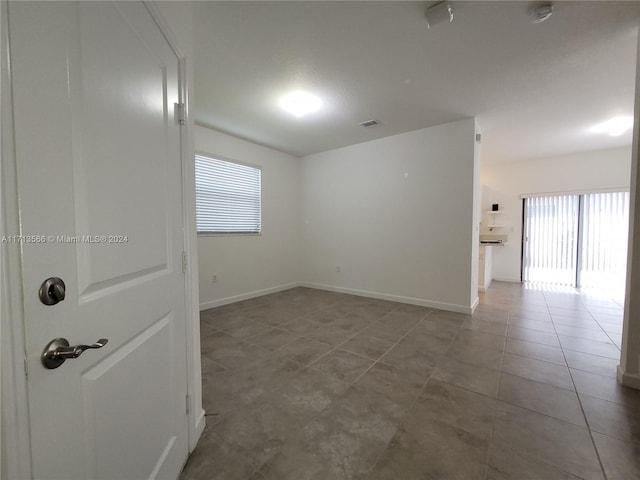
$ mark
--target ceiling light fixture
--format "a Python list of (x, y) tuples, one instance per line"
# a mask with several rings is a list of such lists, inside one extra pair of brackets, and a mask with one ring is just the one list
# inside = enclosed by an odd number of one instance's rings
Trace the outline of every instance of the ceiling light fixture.
[(632, 116), (619, 116), (597, 125), (590, 130), (594, 133), (606, 133), (612, 136), (620, 136), (633, 127), (634, 120)]
[(553, 5), (549, 3), (550, 4), (545, 4), (534, 7), (529, 10), (528, 15), (530, 19), (531, 23), (536, 24), (541, 23), (548, 19), (552, 15), (553, 11)]
[(323, 105), (319, 98), (307, 92), (301, 91), (294, 91), (283, 96), (280, 100), (280, 104), (281, 108), (299, 118), (300, 118), (310, 113), (316, 112)]
[(425, 12), (425, 18), (427, 25), (429, 29), (438, 24), (443, 23), (452, 23), (453, 19), (453, 7), (447, 2), (439, 2), (427, 8)]

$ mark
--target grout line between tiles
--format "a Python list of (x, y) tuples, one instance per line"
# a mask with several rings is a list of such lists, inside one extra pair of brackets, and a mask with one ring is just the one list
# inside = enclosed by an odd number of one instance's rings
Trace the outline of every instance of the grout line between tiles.
[(490, 456), (493, 443), (493, 436), (498, 413), (498, 409), (500, 400), (498, 398), (501, 386), (502, 378), (502, 370), (504, 362), (504, 358), (506, 351), (506, 344), (508, 336), (510, 312), (507, 315), (507, 326), (499, 368), (499, 378), (497, 388), (495, 393), (496, 397), (496, 403), (494, 410), (491, 427), (489, 434), (487, 450), (485, 460), (485, 466), (484, 479), (486, 480), (489, 472)]
[[(570, 377), (574, 387), (579, 406), (585, 422), (587, 429), (596, 457), (605, 480), (609, 479), (608, 478), (605, 468), (596, 445), (590, 425), (581, 398), (574, 380), (573, 375), (570, 368), (568, 368)], [(568, 364), (564, 349), (561, 344), (562, 355), (565, 359), (565, 362)], [(554, 328), (555, 330), (555, 323)]]

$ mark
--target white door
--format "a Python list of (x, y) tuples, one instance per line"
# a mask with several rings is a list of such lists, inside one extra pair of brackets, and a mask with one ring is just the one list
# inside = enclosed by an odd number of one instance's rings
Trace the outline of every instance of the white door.
[[(185, 317), (184, 276), (182, 270), (182, 222), (180, 128), (174, 116), (174, 103), (180, 103), (178, 59), (144, 4), (137, 2), (14, 2), (8, 6), (21, 224), (22, 239), (24, 301), (30, 420), (34, 476), (43, 479), (119, 479), (176, 478), (187, 456)], [(44, 367), (40, 358), (47, 343), (62, 336), (73, 346), (108, 339), (103, 348), (87, 350), (52, 370)], [(42, 282), (49, 277), (60, 277), (66, 285), (65, 299), (54, 305), (44, 305), (38, 296)]]

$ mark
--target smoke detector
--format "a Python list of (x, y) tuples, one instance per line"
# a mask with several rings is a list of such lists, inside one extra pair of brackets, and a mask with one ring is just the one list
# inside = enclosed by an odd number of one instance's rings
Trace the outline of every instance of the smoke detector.
[(553, 4), (544, 4), (531, 8), (528, 13), (531, 23), (536, 24), (541, 23), (548, 19), (552, 15), (553, 11)]
[(453, 22), (453, 7), (448, 2), (444, 1), (435, 4), (427, 8), (425, 12), (425, 19), (427, 26), (429, 29), (438, 24), (443, 23), (449, 23)]

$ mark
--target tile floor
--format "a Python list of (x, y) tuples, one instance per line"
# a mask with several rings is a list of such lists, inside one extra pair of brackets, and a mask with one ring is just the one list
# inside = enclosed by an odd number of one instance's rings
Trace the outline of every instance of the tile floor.
[(570, 290), (543, 290), (495, 282), (483, 296), (474, 316), (304, 288), (294, 289), (202, 312), (203, 397), (207, 426), (184, 470), (181, 480), (330, 480), (353, 479), (386, 480), (453, 479), (595, 479), (624, 480), (640, 478), (640, 392), (620, 387), (615, 378), (621, 335), (622, 309), (615, 301)]

